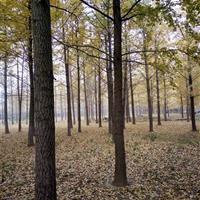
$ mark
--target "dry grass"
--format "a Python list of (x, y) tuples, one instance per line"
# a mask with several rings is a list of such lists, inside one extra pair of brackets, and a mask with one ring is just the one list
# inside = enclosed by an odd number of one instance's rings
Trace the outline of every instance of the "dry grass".
[[(99, 129), (94, 123), (89, 127), (83, 127), (82, 133), (77, 134), (75, 129), (71, 138), (66, 135), (66, 125), (58, 122), (56, 132), (56, 146), (57, 182), (58, 200), (115, 200), (124, 200), (139, 199), (143, 200), (158, 199), (168, 200), (191, 199), (195, 200), (200, 199), (200, 138), (199, 133), (190, 133), (190, 125), (186, 122), (166, 122), (160, 127), (155, 126), (155, 132), (151, 134), (148, 131), (148, 127), (147, 123), (141, 122), (136, 125), (127, 125), (125, 132), (127, 159), (127, 173), (131, 185), (125, 188), (116, 188), (110, 185), (113, 176), (114, 168), (114, 146), (105, 126)], [(25, 128), (22, 133), (16, 133), (16, 127), (13, 127), (12, 134), (3, 136), (0, 142), (1, 152), (1, 159), (4, 169), (5, 182), (0, 185), (0, 199), (19, 200), (29, 200), (34, 199), (34, 147), (30, 148), (27, 147), (27, 129)]]

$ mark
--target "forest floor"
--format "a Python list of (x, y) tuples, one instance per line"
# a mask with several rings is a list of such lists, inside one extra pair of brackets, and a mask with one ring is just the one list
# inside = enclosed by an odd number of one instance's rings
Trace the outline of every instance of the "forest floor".
[[(102, 128), (99, 128), (94, 124), (88, 127), (84, 126), (81, 133), (77, 133), (75, 129), (71, 137), (66, 136), (66, 125), (58, 122), (56, 130), (56, 154), (57, 176), (57, 188), (58, 200), (129, 200), (133, 199), (148, 200), (184, 200), (189, 199), (196, 200), (200, 199), (200, 133), (190, 133), (190, 123), (177, 121), (175, 122), (165, 122), (161, 127), (155, 126), (155, 132), (151, 134), (148, 131), (148, 123), (141, 122), (136, 125), (127, 125), (125, 132), (125, 140), (127, 156), (127, 175), (129, 179), (130, 185), (124, 188), (118, 188), (111, 185), (114, 171), (114, 145), (110, 136), (108, 135), (106, 125)], [(34, 147), (27, 147), (27, 128), (23, 129), (22, 133), (17, 133), (16, 126), (11, 130), (12, 134), (1, 136), (0, 146), (1, 150), (0, 158), (4, 173), (5, 181), (0, 184), (0, 200), (34, 200)]]

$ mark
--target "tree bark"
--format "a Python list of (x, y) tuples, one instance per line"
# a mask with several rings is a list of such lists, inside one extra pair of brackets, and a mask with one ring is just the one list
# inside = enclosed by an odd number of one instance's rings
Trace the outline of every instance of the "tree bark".
[(114, 179), (113, 184), (117, 186), (126, 186), (127, 184), (126, 164), (125, 147), (124, 141), (123, 124), (124, 118), (123, 114), (122, 89), (122, 82), (123, 78), (122, 71), (122, 23), (120, 5), (120, 0), (113, 0), (113, 4), (114, 26), (114, 108), (115, 114), (113, 120), (114, 121), (113, 126), (113, 130), (115, 145), (115, 168)]
[(50, 7), (49, 0), (33, 0), (32, 3), (33, 34), (35, 74), (35, 80), (34, 84), (35, 94), (34, 98), (35, 102), (35, 124), (36, 146), (36, 151), (35, 170), (36, 174), (35, 185), (35, 200), (56, 200), (56, 180), (55, 157), (55, 132), (54, 109), (54, 95), (53, 74), (52, 51), (51, 32), (51, 28)]
[(101, 110), (102, 112), (101, 105), (102, 107), (101, 100), (101, 69), (100, 62), (99, 60), (98, 69), (98, 112), (99, 116), (98, 117), (99, 127), (102, 127), (102, 113)]
[[(65, 71), (66, 81), (67, 97), (67, 122), (68, 120), (67, 127), (67, 132), (68, 136), (71, 136), (72, 123), (72, 119), (71, 104), (71, 94), (70, 81), (69, 64), (69, 49), (66, 48), (66, 45), (64, 45), (63, 48), (64, 57)], [(63, 26), (63, 41), (65, 44), (65, 30)]]
[(165, 79), (163, 79), (164, 85), (164, 121), (167, 121), (167, 97), (166, 88), (166, 84), (165, 73), (163, 78)]
[[(19, 111), (18, 115), (19, 113), (18, 120), (18, 132), (21, 132), (22, 126), (21, 122), (22, 118), (21, 120), (22, 116), (22, 104), (23, 88), (23, 80), (24, 64), (24, 57), (23, 55), (22, 67), (21, 78), (20, 78), (19, 71), (19, 66), (18, 57), (17, 60), (17, 90), (18, 94), (17, 92), (18, 96), (18, 110), (19, 108), (18, 113)], [(20, 84), (20, 80), (21, 79), (21, 86)]]
[(94, 85), (95, 89), (94, 87), (95, 92), (94, 90), (95, 94), (95, 120), (97, 124), (98, 122), (98, 111), (97, 98), (97, 79), (96, 81), (97, 77), (96, 68), (93, 70), (95, 70), (94, 79)]
[(8, 63), (7, 58), (8, 60), (7, 55), (6, 53), (4, 60), (4, 119), (5, 133), (7, 134), (11, 132), (9, 132), (8, 119), (8, 108), (7, 101), (8, 103), (7, 92), (7, 74), (8, 66), (7, 61)]
[(14, 111), (13, 98), (13, 83), (12, 76), (10, 77), (11, 91), (11, 116), (12, 126), (14, 123)]
[(147, 60), (146, 47), (146, 38), (145, 34), (146, 34), (144, 30), (143, 31), (143, 36), (144, 42), (143, 40), (144, 56), (145, 66), (145, 70), (146, 78), (145, 76), (146, 82), (147, 97), (148, 109), (149, 125), (149, 131), (152, 132), (153, 132), (153, 122), (152, 107), (152, 101), (151, 94), (150, 83), (149, 72), (149, 68)]
[(73, 119), (73, 123), (71, 126), (72, 126), (72, 128), (74, 123), (75, 126), (76, 122), (75, 108), (74, 103), (74, 94), (73, 90), (72, 75), (71, 70), (69, 71), (70, 79), (70, 84), (71, 92), (72, 102), (71, 100), (72, 106)]
[(131, 99), (131, 104), (132, 118), (132, 124), (136, 124), (135, 111), (134, 95), (133, 91), (133, 87), (132, 74), (132, 72), (131, 65), (129, 62), (129, 71), (130, 81), (130, 85)]
[(189, 71), (188, 77), (189, 81), (190, 97), (190, 105), (191, 115), (192, 131), (197, 131), (196, 125), (195, 112), (195, 105), (194, 101), (193, 86), (193, 81), (191, 72)]
[(181, 117), (183, 120), (184, 116), (184, 111), (183, 98), (182, 93), (180, 93), (180, 97), (181, 109), (180, 107), (181, 111)]
[(161, 121), (160, 110), (160, 95), (159, 80), (159, 73), (156, 65), (156, 84), (157, 98), (157, 121), (158, 125), (161, 125)]
[(87, 127), (89, 124), (89, 113), (88, 104), (87, 93), (86, 78), (85, 65), (83, 62), (83, 76), (84, 86), (84, 90), (85, 104), (85, 109), (86, 123)]

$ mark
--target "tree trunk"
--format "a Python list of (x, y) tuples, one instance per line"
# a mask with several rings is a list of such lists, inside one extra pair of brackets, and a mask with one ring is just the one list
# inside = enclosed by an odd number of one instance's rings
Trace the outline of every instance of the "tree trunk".
[(100, 62), (99, 60), (98, 69), (98, 110), (99, 118), (98, 116), (99, 127), (102, 127), (102, 114), (101, 110), (102, 112), (101, 103), (101, 69)]
[(135, 114), (135, 110), (134, 97), (133, 89), (132, 72), (131, 65), (129, 62), (129, 71), (130, 81), (130, 85), (131, 99), (131, 104), (132, 118), (132, 124), (136, 124)]
[[(108, 18), (107, 23), (107, 27), (108, 31), (106, 36), (105, 37), (105, 46), (107, 54), (106, 70), (107, 74), (107, 79), (108, 97), (108, 118), (109, 122), (108, 123), (109, 129), (109, 133), (112, 134), (113, 115), (113, 83), (112, 66), (112, 60), (111, 62), (112, 56), (112, 38), (110, 25), (110, 21)], [(109, 16), (109, 6), (107, 6), (107, 13)]]
[(73, 120), (73, 121), (72, 128), (74, 123), (75, 126), (76, 122), (75, 108), (74, 101), (74, 94), (73, 90), (72, 75), (71, 70), (69, 71), (70, 75), (69, 73), (70, 77), (70, 84), (71, 92), (72, 102), (71, 100), (72, 106)]
[(114, 26), (114, 109), (115, 113), (113, 121), (113, 130), (115, 145), (115, 168), (114, 179), (113, 184), (117, 186), (126, 186), (127, 184), (126, 164), (125, 147), (124, 141), (123, 124), (124, 118), (123, 113), (122, 90), (122, 82), (123, 78), (122, 71), (122, 24), (120, 6), (120, 0), (113, 0), (113, 4)]
[(96, 78), (97, 80), (96, 76), (97, 78), (96, 68), (94, 69), (95, 71), (94, 81), (94, 85), (95, 89), (94, 87), (95, 92), (94, 90), (95, 94), (95, 120), (97, 124), (98, 122), (98, 111), (97, 98), (97, 82)]
[(164, 83), (164, 121), (167, 121), (167, 97), (166, 88), (166, 84), (165, 73), (163, 78), (165, 79), (163, 79)]
[(63, 106), (62, 95), (62, 91), (60, 89), (60, 118), (62, 122), (63, 120)]
[[(66, 45), (64, 45), (63, 48), (65, 68), (66, 81), (67, 97), (67, 109), (68, 107), (67, 116), (67, 121), (68, 119), (67, 128), (67, 132), (68, 136), (71, 136), (71, 129), (73, 128), (72, 121), (71, 104), (71, 94), (70, 81), (69, 64), (69, 49), (66, 49)], [(65, 44), (65, 30), (63, 26), (63, 41)]]
[(157, 98), (157, 121), (158, 125), (161, 125), (161, 121), (160, 110), (160, 95), (159, 80), (159, 73), (156, 65), (156, 84)]
[(56, 200), (56, 180), (55, 157), (55, 132), (54, 109), (54, 95), (53, 74), (52, 53), (51, 30), (51, 24), (49, 0), (33, 0), (32, 3), (33, 34), (34, 52), (35, 79), (34, 84), (35, 94), (34, 98), (35, 102), (35, 124), (36, 146), (36, 151), (35, 170), (36, 174), (35, 185), (35, 200)]
[(11, 85), (11, 116), (12, 126), (14, 123), (14, 111), (13, 98), (13, 83), (12, 76), (10, 77)]
[(184, 111), (183, 98), (182, 93), (180, 93), (180, 97), (181, 109), (180, 107), (181, 111), (181, 117), (183, 120), (184, 116)]
[[(24, 55), (23, 57), (22, 66), (21, 79), (19, 73), (19, 68), (18, 57), (17, 60), (17, 84), (18, 100), (18, 107), (19, 111), (18, 115), (19, 113), (18, 120), (18, 132), (21, 132), (22, 127), (21, 123), (22, 113), (22, 104), (23, 88), (23, 79), (24, 63)], [(20, 78), (21, 80), (21, 87), (20, 84)]]
[(187, 122), (191, 121), (190, 120), (190, 119), (189, 115), (190, 116), (189, 112), (190, 114), (189, 109), (190, 104), (189, 99), (189, 94), (188, 96), (189, 90), (188, 85), (188, 81), (186, 78), (186, 92), (187, 90), (186, 95), (186, 110)]
[(78, 110), (78, 115), (77, 113), (78, 117), (78, 132), (81, 132), (81, 109), (80, 94), (80, 70), (79, 55), (79, 51), (77, 47), (77, 71), (78, 79), (77, 77), (78, 81), (77, 79), (78, 85), (78, 92), (77, 97), (78, 95), (77, 102), (78, 100), (77, 104)]
[(84, 90), (85, 104), (85, 109), (86, 123), (87, 127), (89, 124), (89, 113), (88, 104), (87, 93), (86, 78), (85, 65), (83, 62), (83, 76), (84, 86)]
[(7, 61), (7, 55), (5, 55), (4, 62), (4, 119), (5, 133), (7, 134), (11, 132), (9, 132), (8, 119), (8, 108), (7, 101), (8, 103), (7, 92), (7, 72), (8, 68)]
[(190, 105), (191, 115), (192, 131), (197, 131), (196, 125), (195, 112), (195, 105), (194, 100), (193, 87), (193, 83), (192, 76), (191, 72), (189, 72), (188, 77), (189, 81), (190, 97)]
[(151, 94), (150, 83), (149, 72), (149, 68), (147, 60), (146, 47), (146, 38), (144, 30), (143, 31), (143, 35), (144, 43), (143, 41), (144, 45), (143, 43), (144, 49), (144, 58), (145, 64), (146, 84), (147, 95), (148, 109), (149, 125), (149, 131), (152, 132), (153, 132), (153, 122), (152, 107), (152, 101)]

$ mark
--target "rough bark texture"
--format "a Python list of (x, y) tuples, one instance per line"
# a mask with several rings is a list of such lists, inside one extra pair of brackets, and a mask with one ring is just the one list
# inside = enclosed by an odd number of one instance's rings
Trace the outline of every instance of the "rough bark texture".
[(113, 130), (115, 145), (115, 168), (114, 179), (113, 184), (117, 186), (126, 186), (127, 184), (126, 164), (125, 151), (124, 137), (123, 128), (123, 123), (124, 119), (123, 112), (122, 91), (122, 82), (123, 78), (122, 73), (122, 45), (121, 47), (122, 39), (122, 28), (121, 17), (120, 4), (120, 0), (113, 0), (113, 4), (114, 26), (114, 109), (115, 113), (113, 121), (114, 121), (113, 126)]
[(35, 170), (36, 174), (35, 185), (35, 200), (56, 200), (56, 181), (55, 158), (55, 133), (54, 110), (54, 102), (53, 79), (52, 49), (51, 36), (51, 29), (50, 8), (48, 0), (33, 0), (32, 3), (33, 34), (35, 74), (35, 80), (34, 84), (35, 88), (35, 94), (34, 98), (35, 102), (35, 125), (36, 147), (36, 157)]
[[(34, 139), (33, 141), (34, 131), (34, 97), (34, 82), (33, 65), (32, 47), (32, 23), (31, 16), (30, 14), (28, 21), (29, 34), (28, 43), (28, 60), (29, 70), (30, 88), (30, 93), (29, 110), (29, 120), (28, 137), (28, 146), (30, 146), (34, 145)], [(28, 6), (30, 13), (31, 11), (31, 1), (29, 1), (29, 6)]]

